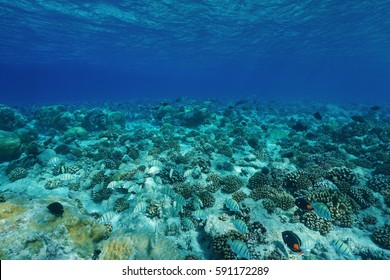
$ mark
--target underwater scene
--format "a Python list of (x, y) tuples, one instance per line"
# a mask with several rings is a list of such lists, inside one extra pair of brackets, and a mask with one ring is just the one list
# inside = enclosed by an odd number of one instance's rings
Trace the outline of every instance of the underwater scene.
[(386, 1), (301, 1), (297, 4), (282, 0), (256, 1), (179, 1), (173, 0), (151, 1), (0, 1), (0, 260), (390, 260), (390, 73), (390, 4)]

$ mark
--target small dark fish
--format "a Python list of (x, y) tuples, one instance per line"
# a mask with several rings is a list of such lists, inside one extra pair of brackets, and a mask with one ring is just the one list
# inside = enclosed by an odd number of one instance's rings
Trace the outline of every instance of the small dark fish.
[(293, 252), (302, 253), (301, 245), (301, 241), (299, 237), (294, 233), (291, 231), (284, 231), (283, 233), (282, 231), (282, 236), (283, 240), (289, 249), (293, 251)]
[(263, 131), (267, 132), (268, 131), (268, 127), (264, 124), (263, 124), (260, 126)]
[(369, 108), (369, 109), (373, 111), (377, 111), (381, 109), (381, 107), (376, 105)]
[(311, 206), (309, 201), (304, 198), (297, 198), (295, 201), (295, 205), (299, 208), (303, 210), (310, 210), (308, 211), (314, 210), (312, 206)]
[(365, 123), (365, 121), (364, 117), (357, 115), (353, 115), (355, 116), (351, 116), (351, 119), (357, 122), (361, 123)]
[(47, 209), (48, 207), (50, 213), (57, 217), (62, 217), (63, 213), (64, 213), (64, 209), (61, 203), (57, 202), (54, 202), (47, 206)]
[(292, 126), (292, 130), (293, 129), (298, 132), (305, 131), (308, 129), (308, 126), (303, 123), (303, 122), (299, 120), (296, 124)]
[(316, 112), (312, 115), (318, 120), (322, 120), (322, 115), (318, 112)]
[(270, 169), (267, 167), (265, 166), (261, 168), (261, 172), (266, 175), (270, 173)]
[(310, 140), (316, 139), (317, 137), (314, 133), (308, 132), (305, 137)]

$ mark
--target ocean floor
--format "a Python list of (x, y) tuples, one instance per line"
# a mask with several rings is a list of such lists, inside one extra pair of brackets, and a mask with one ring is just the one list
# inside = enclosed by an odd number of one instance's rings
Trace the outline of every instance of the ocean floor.
[[(266, 102), (252, 99), (234, 100), (176, 98), (168, 101), (140, 100), (119, 103), (55, 105), (51, 106), (16, 107), (0, 106), (0, 259), (277, 259), (343, 260), (348, 259), (390, 259), (390, 109), (389, 105), (357, 104), (344, 105), (307, 102)], [(290, 232), (290, 239), (283, 240), (282, 232)], [(305, 205), (298, 207), (296, 201), (305, 201)]]

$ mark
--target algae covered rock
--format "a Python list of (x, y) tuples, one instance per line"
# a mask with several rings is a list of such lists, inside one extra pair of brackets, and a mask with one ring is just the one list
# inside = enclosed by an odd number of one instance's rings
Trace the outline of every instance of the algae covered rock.
[[(15, 260), (28, 259), (92, 259), (99, 242), (108, 237), (109, 233), (108, 229), (89, 216), (84, 214), (73, 201), (60, 197), (48, 197), (44, 198), (38, 198), (10, 199), (5, 202), (0, 204), (0, 259), (11, 259)], [(59, 217), (51, 214), (47, 206), (56, 201), (60, 201), (64, 208), (63, 216)]]
[(0, 130), (0, 162), (10, 161), (16, 159), (20, 156), (20, 151), (21, 143), (20, 139), (15, 133), (6, 131)]
[(108, 239), (104, 241), (99, 259), (104, 260), (174, 260), (183, 259), (183, 255), (172, 240), (164, 236), (148, 232), (137, 232), (125, 230), (119, 230), (114, 233)]

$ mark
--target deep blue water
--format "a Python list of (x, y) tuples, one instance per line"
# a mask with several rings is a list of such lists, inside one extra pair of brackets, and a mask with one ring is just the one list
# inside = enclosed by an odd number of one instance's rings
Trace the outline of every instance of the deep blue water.
[(253, 1), (212, 0), (206, 1), (54, 1), (50, 0), (12, 1), (0, 0), (1, 31), (0, 36), (0, 102), (8, 104), (29, 102), (42, 103), (105, 100), (118, 100), (136, 97), (169, 98), (179, 96), (236, 96), (255, 95), (260, 98), (287, 99), (305, 98), (332, 101), (361, 101), (382, 103), (390, 101), (390, 1), (289, 1), (285, 0)]

